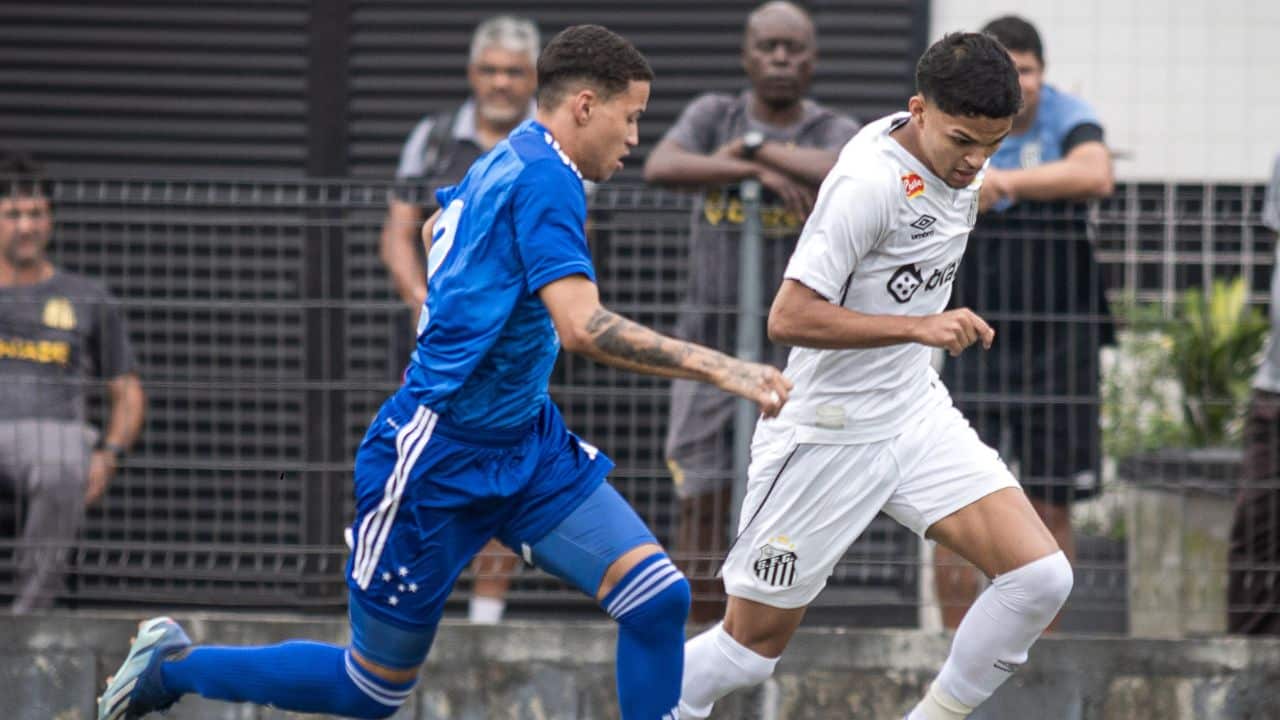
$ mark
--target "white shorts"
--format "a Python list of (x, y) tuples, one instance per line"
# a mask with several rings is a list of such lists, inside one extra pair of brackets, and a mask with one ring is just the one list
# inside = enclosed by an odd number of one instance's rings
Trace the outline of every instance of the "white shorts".
[(1019, 485), (996, 451), (982, 442), (939, 383), (934, 400), (896, 437), (864, 444), (837, 443), (810, 428), (777, 421), (759, 422), (752, 442), (752, 458), (737, 539), (726, 560), (722, 574), (728, 594), (780, 608), (806, 607), (823, 589), (837, 562), (881, 510), (922, 537), (931, 525), (988, 494)]

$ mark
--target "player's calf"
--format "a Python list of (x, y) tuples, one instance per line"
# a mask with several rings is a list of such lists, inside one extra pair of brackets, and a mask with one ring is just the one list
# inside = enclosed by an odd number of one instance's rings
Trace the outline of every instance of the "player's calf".
[(675, 567), (665, 553), (656, 552), (634, 565), (602, 601), (602, 607), (620, 624), (617, 654), (617, 678), (621, 715), (624, 720), (665, 720), (675, 718), (683, 669), (684, 629), (690, 606), (691, 596), (688, 580)]
[(1073, 571), (1064, 554), (1059, 551), (996, 577), (989, 588), (980, 595), (957, 629), (950, 655), (925, 698), (908, 716), (909, 720), (961, 720), (992, 695), (1027, 659), (1029, 649), (1063, 606), (1073, 586)]

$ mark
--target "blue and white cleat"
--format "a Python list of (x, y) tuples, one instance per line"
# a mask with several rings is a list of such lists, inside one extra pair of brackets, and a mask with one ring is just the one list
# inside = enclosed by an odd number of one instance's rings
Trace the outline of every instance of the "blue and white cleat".
[(107, 687), (98, 701), (98, 720), (130, 720), (143, 717), (152, 712), (164, 710), (173, 705), (181, 696), (164, 690), (159, 663), (168, 656), (190, 646), (191, 641), (179, 625), (169, 617), (158, 617), (140, 622), (138, 633), (122, 665), (108, 681)]

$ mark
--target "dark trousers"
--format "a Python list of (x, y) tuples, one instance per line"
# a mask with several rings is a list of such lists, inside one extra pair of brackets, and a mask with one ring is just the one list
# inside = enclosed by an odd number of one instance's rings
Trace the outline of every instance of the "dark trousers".
[(1280, 635), (1280, 394), (1255, 391), (1249, 410), (1244, 432), (1243, 486), (1237, 499), (1231, 537), (1228, 609), (1228, 628), (1231, 633)]

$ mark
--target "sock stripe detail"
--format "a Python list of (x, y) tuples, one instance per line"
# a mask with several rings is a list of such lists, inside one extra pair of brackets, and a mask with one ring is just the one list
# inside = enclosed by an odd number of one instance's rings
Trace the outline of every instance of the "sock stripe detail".
[(659, 592), (679, 580), (682, 576), (668, 558), (663, 556), (645, 568), (624, 587), (614, 591), (615, 597), (606, 607), (606, 612), (616, 619), (621, 617), (638, 605), (650, 599)]
[[(615, 609), (629, 598), (636, 587), (643, 583), (655, 573), (663, 569), (663, 560), (660, 559), (641, 569), (627, 584), (617, 586), (610, 594), (613, 598), (606, 606), (606, 613), (616, 617)], [(625, 577), (623, 582), (627, 582)]]
[(377, 685), (378, 681), (370, 678), (365, 675), (363, 670), (356, 665), (348, 651), (344, 655), (344, 662), (347, 675), (356, 686), (365, 694), (378, 703), (390, 707), (398, 707), (404, 704), (413, 692), (413, 686), (400, 690)]
[(629, 581), (625, 578), (622, 579), (626, 584), (618, 585), (612, 592), (613, 599), (603, 610), (617, 619), (617, 610), (623, 603), (628, 601), (636, 593), (636, 589), (643, 587), (653, 575), (665, 570), (664, 566), (672, 568), (671, 562), (664, 557), (660, 558), (639, 569), (639, 574), (632, 570), (635, 575)]
[(648, 587), (644, 592), (622, 607), (618, 608), (616, 618), (621, 618), (649, 601), (672, 585), (679, 583), (683, 576), (673, 568), (672, 572), (665, 574)]

